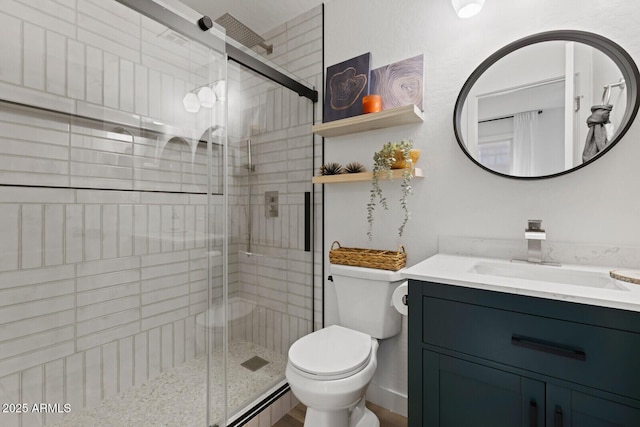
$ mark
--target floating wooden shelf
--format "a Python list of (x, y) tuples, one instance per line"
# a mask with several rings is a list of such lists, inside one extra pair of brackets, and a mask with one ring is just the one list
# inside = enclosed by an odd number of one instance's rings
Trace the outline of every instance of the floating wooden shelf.
[[(338, 183), (357, 182), (372, 181), (373, 172), (363, 172), (361, 173), (341, 174), (337, 175), (317, 176), (312, 179), (313, 184), (327, 184)], [(403, 169), (393, 169), (391, 180), (401, 179), (403, 174)], [(422, 178), (424, 177), (422, 169), (418, 168), (414, 168), (412, 172), (413, 177), (418, 178)], [(386, 173), (382, 173), (380, 176), (380, 180), (388, 180)]]
[(326, 137), (334, 137), (353, 133), (385, 128), (407, 124), (415, 123), (419, 123), (423, 121), (423, 114), (414, 104), (382, 111), (375, 113), (364, 114), (357, 116), (315, 125), (311, 128), (313, 133)]

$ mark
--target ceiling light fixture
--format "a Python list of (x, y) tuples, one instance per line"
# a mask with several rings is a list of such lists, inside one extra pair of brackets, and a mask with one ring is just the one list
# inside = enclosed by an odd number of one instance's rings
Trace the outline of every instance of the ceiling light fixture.
[(214, 93), (218, 96), (216, 97), (222, 101), (226, 101), (227, 90), (226, 81), (224, 80), (219, 80), (215, 85)]
[(184, 96), (183, 100), (183, 104), (185, 108), (186, 111), (192, 113), (196, 113), (199, 111), (200, 107), (200, 102), (198, 97), (195, 93), (191, 92), (189, 92)]
[(207, 108), (212, 108), (216, 100), (216, 96), (212, 88), (208, 86), (204, 86), (197, 90), (197, 95), (201, 106)]
[(461, 18), (468, 18), (473, 16), (480, 12), (484, 4), (485, 0), (451, 0), (452, 5), (457, 14)]
[(197, 87), (184, 95), (183, 104), (187, 112), (196, 113), (200, 110), (200, 107), (211, 108), (213, 107), (217, 100), (224, 101), (225, 97), (224, 91), (226, 82), (223, 79), (209, 84)]

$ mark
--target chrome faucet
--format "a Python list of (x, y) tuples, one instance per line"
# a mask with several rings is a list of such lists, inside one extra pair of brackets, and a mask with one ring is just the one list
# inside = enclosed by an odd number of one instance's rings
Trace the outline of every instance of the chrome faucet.
[(542, 220), (528, 220), (528, 226), (525, 230), (525, 237), (528, 243), (528, 250), (527, 261), (533, 263), (542, 263), (542, 246), (541, 244), (542, 240), (546, 240), (546, 235), (545, 230), (541, 228)]

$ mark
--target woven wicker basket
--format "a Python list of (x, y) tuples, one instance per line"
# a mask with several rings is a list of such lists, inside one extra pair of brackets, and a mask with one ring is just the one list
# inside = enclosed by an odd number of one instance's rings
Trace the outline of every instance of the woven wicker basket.
[(402, 268), (406, 265), (406, 253), (404, 247), (400, 246), (397, 252), (383, 250), (352, 248), (341, 247), (339, 242), (333, 241), (329, 254), (330, 263), (335, 264), (363, 267), (396, 271)]

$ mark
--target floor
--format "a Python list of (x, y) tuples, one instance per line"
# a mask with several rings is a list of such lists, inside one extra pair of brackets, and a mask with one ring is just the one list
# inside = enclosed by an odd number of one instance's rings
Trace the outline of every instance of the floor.
[[(367, 407), (380, 419), (380, 427), (408, 427), (407, 418), (390, 411), (367, 401)], [(273, 427), (303, 427), (306, 408), (303, 404), (299, 404), (277, 422), (275, 423)]]
[[(182, 365), (164, 372), (152, 380), (111, 397), (103, 400), (100, 405), (72, 413), (65, 417), (61, 423), (56, 425), (60, 427), (103, 427), (126, 426), (200, 427), (205, 424), (207, 356), (200, 356)], [(212, 384), (222, 384), (225, 376), (227, 381), (227, 398), (231, 411), (244, 407), (257, 396), (282, 379), (286, 363), (286, 357), (245, 340), (234, 340), (229, 343), (228, 359), (226, 373), (223, 367), (221, 350), (214, 352), (212, 360)], [(211, 421), (220, 423), (223, 416), (224, 388), (213, 386), (211, 392)], [(257, 355), (269, 363), (252, 372), (241, 364)]]

